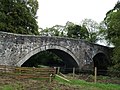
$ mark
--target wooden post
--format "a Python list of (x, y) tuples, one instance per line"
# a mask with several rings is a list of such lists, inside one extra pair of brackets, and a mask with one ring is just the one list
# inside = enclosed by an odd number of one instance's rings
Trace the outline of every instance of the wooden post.
[(96, 84), (97, 78), (97, 67), (95, 67), (94, 75), (95, 73), (94, 81)]
[(52, 81), (52, 74), (50, 74), (49, 82), (51, 83)]
[(73, 69), (73, 79), (75, 76), (75, 66)]
[(5, 64), (5, 72), (4, 70), (5, 74), (7, 70), (7, 66)]
[(35, 73), (35, 67), (33, 67), (33, 73)]
[(60, 71), (60, 67), (58, 67), (57, 72), (58, 75)]

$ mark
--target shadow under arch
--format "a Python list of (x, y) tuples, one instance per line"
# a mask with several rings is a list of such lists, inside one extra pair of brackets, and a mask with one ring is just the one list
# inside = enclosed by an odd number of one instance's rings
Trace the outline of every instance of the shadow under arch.
[(67, 69), (68, 68), (77, 67), (78, 69), (79, 65), (79, 64), (76, 57), (75, 56), (69, 49), (59, 46), (47, 45), (48, 46), (43, 46), (35, 49), (31, 51), (23, 58), (15, 65), (18, 66), (22, 66), (22, 64), (24, 64), (29, 58), (38, 53), (42, 51), (46, 51), (46, 50), (56, 54), (58, 56), (64, 61), (65, 61)]
[(109, 62), (107, 56), (102, 52), (100, 52), (96, 54), (93, 58), (94, 67), (97, 67), (97, 71), (98, 75), (105, 75), (107, 73), (107, 69), (109, 65)]

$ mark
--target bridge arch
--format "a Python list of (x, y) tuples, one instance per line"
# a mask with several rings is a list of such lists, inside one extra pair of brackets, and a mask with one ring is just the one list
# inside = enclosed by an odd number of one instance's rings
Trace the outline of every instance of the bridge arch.
[[(107, 68), (110, 62), (109, 61), (107, 55), (103, 52), (99, 52), (93, 57), (93, 61), (94, 65), (93, 63), (94, 67), (97, 67), (98, 71), (98, 74), (105, 73), (106, 73)], [(104, 70), (104, 71), (103, 72), (103, 70)]]
[(70, 62), (71, 64), (70, 63), (71, 66), (69, 67), (79, 67), (79, 63), (78, 60), (72, 52), (68, 49), (64, 47), (57, 45), (46, 45), (42, 46), (33, 50), (30, 51), (24, 58), (20, 59), (18, 63), (17, 62), (16, 66), (20, 66), (24, 63), (31, 57), (36, 54), (43, 51), (47, 51), (45, 50), (55, 53), (57, 55), (63, 60), (68, 63)]

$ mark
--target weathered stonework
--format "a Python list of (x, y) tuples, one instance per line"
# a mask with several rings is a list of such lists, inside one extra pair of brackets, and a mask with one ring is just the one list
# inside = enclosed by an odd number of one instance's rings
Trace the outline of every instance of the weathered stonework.
[[(93, 58), (96, 54), (100, 53), (104, 53), (107, 57), (108, 61), (109, 59), (109, 52), (110, 48), (103, 46), (95, 44), (89, 43), (85, 41), (77, 39), (73, 39), (65, 38), (56, 37), (38, 36), (26, 35), (14, 34), (2, 32), (0, 32), (0, 64), (3, 65), (9, 65), (20, 66), (32, 56), (35, 54), (45, 50), (53, 50), (53, 52), (58, 54), (60, 57), (68, 59), (67, 62), (70, 60), (75, 63), (73, 66), (77, 65), (75, 66), (81, 68), (85, 66), (85, 65), (89, 65), (93, 62)], [(63, 52), (67, 54), (66, 55), (62, 54)]]

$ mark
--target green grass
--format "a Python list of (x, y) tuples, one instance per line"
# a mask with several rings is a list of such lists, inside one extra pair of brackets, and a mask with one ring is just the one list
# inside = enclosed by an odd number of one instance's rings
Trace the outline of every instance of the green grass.
[(22, 86), (20, 84), (16, 83), (17, 84), (12, 84), (4, 85), (0, 86), (0, 90), (24, 90)]
[(72, 84), (77, 85), (89, 87), (94, 87), (104, 90), (120, 90), (120, 85), (111, 84), (97, 83), (93, 83), (80, 80), (71, 80), (71, 84), (74, 85)]
[(71, 82), (68, 82), (56, 76), (55, 79), (60, 82), (66, 84), (78, 86), (82, 88), (84, 88), (80, 90), (120, 90), (120, 85), (115, 84), (111, 84), (97, 83), (87, 82), (83, 80), (77, 80), (73, 79), (69, 81)]
[(3, 90), (14, 90), (14, 88), (10, 85), (6, 85), (1, 88), (0, 89)]
[[(67, 88), (67, 90), (69, 90), (69, 89), (73, 90), (71, 89), (76, 90), (120, 90), (120, 85), (114, 84), (97, 83), (96, 84), (92, 82), (87, 82), (83, 80), (74, 79), (70, 79), (70, 81), (65, 80), (57, 76), (56, 75), (53, 81), (54, 82), (49, 83), (49, 81), (47, 81), (47, 82), (40, 78), (37, 78), (33, 80), (27, 79), (31, 81), (31, 82), (23, 83), (25, 81), (20, 82), (22, 81), (9, 82), (8, 84), (4, 84), (0, 85), (0, 90), (26, 90), (26, 88), (30, 88), (34, 87), (33, 88), (35, 87), (36, 88), (37, 86), (38, 90), (48, 90), (52, 87), (52, 89), (49, 90), (51, 90), (66, 90), (66, 89), (63, 88)], [(106, 78), (108, 77), (103, 77)]]

